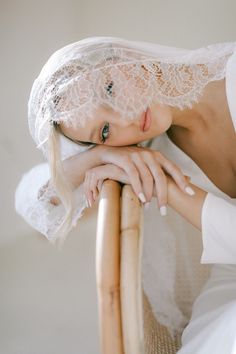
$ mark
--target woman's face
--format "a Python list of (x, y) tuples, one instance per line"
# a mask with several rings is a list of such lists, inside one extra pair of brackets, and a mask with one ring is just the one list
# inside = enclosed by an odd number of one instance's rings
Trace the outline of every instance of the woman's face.
[(164, 105), (155, 104), (148, 107), (146, 111), (141, 113), (135, 120), (126, 120), (121, 118), (120, 114), (109, 108), (101, 106), (94, 113), (94, 117), (88, 120), (84, 126), (72, 127), (68, 127), (64, 124), (60, 122), (60, 128), (63, 134), (74, 141), (94, 143), (95, 144), (102, 144), (112, 146), (123, 146), (136, 144), (157, 136), (165, 132), (170, 126), (172, 122), (172, 114), (170, 108)]

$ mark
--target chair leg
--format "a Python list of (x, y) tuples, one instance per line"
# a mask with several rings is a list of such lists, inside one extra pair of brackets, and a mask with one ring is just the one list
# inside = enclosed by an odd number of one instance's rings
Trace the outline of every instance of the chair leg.
[(141, 269), (142, 243), (142, 209), (139, 201), (129, 185), (125, 185), (122, 190), (121, 221), (121, 302), (122, 324), (123, 332), (124, 350), (125, 354), (140, 354), (144, 353), (143, 326), (142, 309), (143, 311), (142, 302)]
[(96, 253), (96, 272), (98, 299), (99, 321), (101, 348), (101, 354), (124, 354), (123, 349), (120, 301), (120, 187), (119, 183), (111, 180), (108, 180), (103, 183), (102, 189), (100, 193), (100, 197), (98, 213), (97, 234)]

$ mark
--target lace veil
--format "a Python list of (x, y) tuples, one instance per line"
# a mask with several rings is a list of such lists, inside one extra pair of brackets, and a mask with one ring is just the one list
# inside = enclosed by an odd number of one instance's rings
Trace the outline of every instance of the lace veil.
[(164, 46), (151, 43), (130, 41), (119, 38), (107, 37), (90, 37), (68, 45), (58, 50), (50, 57), (33, 84), (28, 104), (28, 119), (30, 132), (38, 147), (46, 154), (50, 125), (52, 121), (58, 122), (62, 121), (69, 125), (79, 124), (84, 125), (87, 119), (92, 118), (94, 109), (101, 105), (107, 105), (119, 113), (123, 119), (135, 119), (151, 104), (155, 102), (181, 108), (191, 106), (193, 102), (197, 100), (203, 89), (210, 81), (219, 80), (225, 76), (225, 65), (235, 46), (235, 43), (216, 44), (195, 50), (188, 50)]
[[(228, 43), (216, 44), (194, 50), (187, 50), (143, 42), (137, 42), (111, 37), (91, 37), (68, 45), (55, 52), (49, 59), (34, 82), (28, 104), (28, 119), (30, 132), (37, 145), (47, 157), (51, 124), (55, 122), (64, 122), (69, 125), (84, 125), (87, 119), (92, 119), (93, 111), (101, 105), (107, 105), (119, 113), (123, 119), (136, 119), (150, 105), (155, 102), (181, 108), (189, 107), (198, 100), (205, 86), (211, 81), (223, 79), (225, 75), (227, 61), (234, 51), (236, 43)], [(174, 294), (175, 281), (172, 279), (175, 268), (174, 254), (175, 256), (174, 243), (175, 238), (165, 233), (163, 243), (171, 248), (168, 250), (169, 258), (163, 255), (164, 263), (163, 269), (169, 269), (169, 274), (164, 281), (156, 271), (156, 282), (160, 281), (163, 286), (163, 294), (170, 294), (157, 299), (156, 292), (152, 290), (154, 286), (151, 282), (149, 295), (153, 293), (154, 305), (156, 300), (156, 311), (161, 322), (174, 330), (180, 328), (183, 319), (175, 305)], [(73, 220), (77, 220), (86, 203), (77, 197)], [(53, 239), (56, 222), (62, 223), (64, 209), (58, 217), (57, 209), (55, 220), (50, 216), (50, 223), (53, 227), (53, 231), (50, 235)], [(34, 212), (40, 220), (42, 210), (38, 210)], [(66, 154), (61, 145), (61, 158)], [(152, 264), (147, 270), (154, 269)], [(160, 258), (155, 255), (155, 260)], [(154, 248), (152, 242), (150, 248)], [(164, 264), (167, 258), (168, 264)]]

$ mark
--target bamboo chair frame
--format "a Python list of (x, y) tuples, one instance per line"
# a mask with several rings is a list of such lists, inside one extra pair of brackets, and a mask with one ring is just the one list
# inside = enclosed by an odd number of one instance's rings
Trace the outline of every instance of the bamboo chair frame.
[(143, 221), (142, 208), (139, 200), (133, 192), (131, 186), (127, 185), (121, 187), (118, 182), (111, 180), (106, 180), (103, 184), (100, 196), (98, 211), (96, 255), (96, 274), (101, 354), (174, 354), (180, 346), (180, 338), (171, 339), (167, 329), (156, 321), (147, 298), (142, 290), (141, 278), (142, 237)]

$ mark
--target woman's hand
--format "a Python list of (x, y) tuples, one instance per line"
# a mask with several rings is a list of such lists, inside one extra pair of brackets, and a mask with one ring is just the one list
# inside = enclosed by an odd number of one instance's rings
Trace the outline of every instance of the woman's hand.
[(164, 156), (161, 152), (142, 147), (132, 146), (121, 147), (101, 146), (102, 152), (100, 159), (103, 164), (113, 164), (117, 166), (125, 172), (132, 186), (134, 191), (143, 203), (150, 201), (153, 195), (153, 188), (155, 188), (159, 208), (167, 206), (167, 179), (166, 174), (169, 174), (173, 179), (179, 188), (185, 193), (193, 195), (193, 193), (180, 168), (175, 164)]
[[(102, 184), (105, 179), (111, 179), (116, 180), (125, 184), (131, 184), (128, 176), (124, 170), (117, 166), (112, 164), (107, 164), (105, 165), (99, 166), (91, 169), (86, 172), (84, 183), (84, 190), (88, 204), (91, 207), (94, 202), (97, 198), (101, 189)], [(170, 176), (166, 176), (168, 188), (169, 191), (169, 185), (172, 183), (176, 184)], [(154, 185), (154, 180), (151, 181), (152, 184), (151, 189), (153, 190), (153, 194), (151, 198), (156, 196), (156, 189)], [(183, 176), (188, 184), (190, 180), (190, 176)]]
[(124, 170), (123, 170), (117, 166), (112, 164), (105, 164), (107, 165), (102, 165), (91, 169), (86, 172), (83, 186), (85, 195), (89, 205), (91, 207), (94, 202), (97, 198), (101, 189), (102, 184), (105, 179), (110, 179), (118, 181), (125, 184), (130, 184), (130, 181), (127, 175)]

